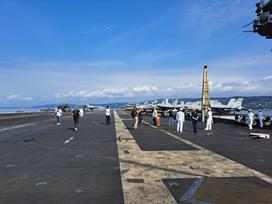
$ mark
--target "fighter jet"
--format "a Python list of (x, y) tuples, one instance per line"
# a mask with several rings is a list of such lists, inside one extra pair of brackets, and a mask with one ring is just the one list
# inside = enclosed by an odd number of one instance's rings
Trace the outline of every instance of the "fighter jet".
[(68, 104), (60, 104), (59, 106), (58, 104), (58, 109), (60, 109), (64, 112), (70, 112), (71, 110), (71, 106)]
[(161, 110), (177, 109), (184, 108), (184, 103), (182, 100), (179, 104), (178, 102), (178, 99), (174, 99), (176, 100), (172, 103), (170, 103), (168, 99), (164, 99), (162, 103), (157, 104), (157, 108)]
[(243, 99), (244, 98), (239, 98), (236, 100), (233, 98), (232, 98), (227, 105), (221, 104), (217, 104), (211, 103), (211, 107), (212, 111), (219, 112), (219, 113), (235, 111), (238, 110), (238, 111), (243, 109), (242, 105)]
[(158, 104), (157, 100), (155, 100), (150, 103), (147, 101), (146, 101), (142, 104), (137, 104), (136, 107), (144, 110), (148, 112), (150, 111), (155, 107), (157, 107), (157, 102)]
[[(227, 105), (223, 104), (217, 100), (211, 100), (211, 107), (212, 111), (217, 112), (221, 114), (222, 113), (226, 113), (237, 110), (242, 110), (243, 108), (242, 106), (243, 98), (240, 98), (236, 100), (235, 98), (231, 98)], [(201, 110), (201, 101), (196, 101), (198, 102), (187, 102), (185, 105), (185, 109), (191, 110), (195, 109), (196, 110)]]
[(105, 107), (92, 105), (88, 104), (84, 105), (82, 105), (81, 108), (83, 108), (84, 111), (88, 111), (101, 110), (105, 109)]

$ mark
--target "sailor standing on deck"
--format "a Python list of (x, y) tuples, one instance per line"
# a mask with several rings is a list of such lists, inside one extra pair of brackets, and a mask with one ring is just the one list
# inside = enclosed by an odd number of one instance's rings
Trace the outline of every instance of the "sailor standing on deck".
[(212, 125), (213, 121), (211, 108), (208, 108), (207, 119), (207, 124), (205, 130), (212, 130)]
[(254, 115), (250, 109), (247, 116), (248, 124), (249, 129), (252, 129), (254, 117)]
[(198, 118), (199, 118), (196, 110), (193, 110), (192, 114), (192, 118), (193, 128), (194, 133), (197, 133), (197, 126)]
[(132, 115), (134, 119), (134, 123), (133, 128), (134, 130), (138, 128), (139, 119), (139, 115), (140, 109), (139, 109), (135, 106), (133, 110)]
[(261, 110), (260, 110), (258, 114), (259, 126), (261, 128), (263, 128), (263, 114)]
[(183, 111), (181, 110), (183, 109), (179, 109), (179, 110), (176, 115), (177, 125), (177, 132), (183, 132), (183, 124), (185, 121), (185, 116)]
[(155, 107), (153, 108), (152, 119), (154, 123), (154, 126), (157, 126), (157, 120), (158, 114), (156, 108)]
[(142, 109), (140, 109), (138, 115), (138, 127), (141, 126), (143, 120), (143, 116), (144, 112)]
[(59, 108), (55, 110), (55, 114), (57, 119), (57, 125), (60, 125), (61, 123), (62, 110)]
[(172, 109), (170, 109), (168, 115), (168, 120), (169, 124), (168, 122), (169, 127), (173, 127), (174, 125), (174, 115), (175, 115)]
[(105, 113), (106, 117), (106, 124), (109, 125), (110, 125), (110, 120), (111, 116), (110, 107), (108, 106), (107, 105)]
[(72, 114), (74, 121), (74, 130), (77, 131), (78, 131), (78, 127), (80, 115), (80, 113), (79, 109), (75, 108), (72, 112)]
[(84, 112), (83, 108), (81, 108), (79, 109), (80, 113), (80, 117), (83, 117)]

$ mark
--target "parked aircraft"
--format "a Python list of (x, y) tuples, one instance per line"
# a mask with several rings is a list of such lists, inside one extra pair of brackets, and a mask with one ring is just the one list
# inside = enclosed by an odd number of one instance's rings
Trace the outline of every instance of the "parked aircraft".
[(172, 103), (169, 102), (169, 99), (164, 99), (162, 103), (157, 104), (157, 108), (161, 110), (165, 110), (174, 109), (184, 108), (185, 106), (184, 102), (182, 100), (179, 104), (178, 101), (178, 99), (174, 99), (176, 100)]
[(155, 100), (151, 103), (150, 103), (147, 101), (146, 100), (143, 104), (139, 104), (135, 105), (138, 106), (136, 107), (142, 109), (146, 111), (150, 111), (155, 107), (157, 107), (157, 102), (158, 104), (157, 100)]
[(214, 111), (220, 114), (225, 113), (229, 113), (229, 112), (242, 110), (243, 108), (242, 106), (243, 98), (240, 98), (236, 100), (234, 99), (230, 99), (229, 103), (226, 105), (221, 104), (221, 105), (214, 104), (212, 105), (211, 106), (212, 111)]
[[(184, 101), (181, 101), (179, 104), (177, 99), (173, 103), (171, 103), (170, 104), (168, 99), (166, 99), (161, 103), (157, 104), (157, 109), (160, 111), (164, 112), (168, 110), (173, 109), (171, 110), (177, 109), (177, 110), (181, 108), (185, 110), (201, 110), (201, 101), (192, 102), (188, 102), (184, 103)], [(227, 105), (223, 104), (217, 100), (211, 100), (211, 108), (213, 112), (216, 112), (220, 114), (224, 113), (228, 113), (232, 111), (242, 110), (243, 108), (242, 106), (243, 98), (240, 98), (236, 100), (235, 98), (231, 98)]]
[(96, 106), (88, 104), (84, 105), (80, 107), (83, 108), (84, 111), (88, 111), (101, 110), (105, 109), (105, 107), (100, 106)]

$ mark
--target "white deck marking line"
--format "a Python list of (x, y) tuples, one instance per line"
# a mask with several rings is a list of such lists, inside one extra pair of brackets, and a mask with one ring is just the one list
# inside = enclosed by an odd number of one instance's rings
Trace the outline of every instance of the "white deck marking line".
[[(211, 152), (216, 155), (229, 160), (232, 161), (231, 159), (228, 158), (214, 152), (205, 148), (195, 144), (187, 140), (181, 138), (167, 131), (160, 129), (160, 131), (165, 133), (170, 136), (180, 141), (190, 145), (201, 150), (203, 150)], [(263, 180), (264, 180), (269, 183), (272, 184), (272, 179), (271, 177), (260, 172), (256, 170), (250, 168), (246, 166), (235, 161), (232, 162), (234, 162), (243, 166), (249, 169), (253, 172), (255, 176)], [(149, 125), (152, 127), (153, 127), (150, 123)], [(147, 121), (146, 124), (148, 124)]]
[(29, 117), (38, 116), (38, 114), (32, 114), (34, 115), (30, 115), (16, 116), (4, 117), (0, 117), (0, 120), (11, 119), (21, 118), (25, 118)]
[[(0, 132), (11, 130), (18, 129), (18, 128), (22, 128), (35, 125), (44, 123), (48, 122), (55, 121), (55, 118), (50, 118), (52, 119), (48, 119), (43, 121), (38, 122), (34, 122), (22, 124), (17, 125), (8, 127), (0, 128)], [(66, 118), (70, 118), (73, 116), (63, 116), (62, 119)]]
[(197, 179), (196, 179), (192, 185), (190, 187), (184, 194), (180, 199), (179, 201), (183, 202), (187, 200), (192, 199), (195, 194), (202, 185), (204, 181), (204, 178), (202, 177)]
[(154, 128), (154, 129), (158, 129), (158, 126), (155, 126), (143, 120), (142, 122)]
[[(170, 133), (167, 131), (160, 129), (159, 129), (160, 131), (180, 141), (194, 147), (195, 148), (196, 148), (200, 150), (204, 150), (206, 149), (189, 141), (181, 138), (171, 133)], [(144, 123), (152, 127), (157, 129), (159, 127), (154, 126), (151, 124), (145, 121), (144, 122)]]
[(64, 144), (66, 144), (70, 142), (74, 139), (74, 137), (70, 137), (69, 139), (64, 142)]
[(30, 126), (38, 124), (35, 122), (33, 123), (29, 123), (18, 125), (13, 126), (9, 127), (3, 128), (0, 129), (0, 132), (11, 130), (21, 128)]

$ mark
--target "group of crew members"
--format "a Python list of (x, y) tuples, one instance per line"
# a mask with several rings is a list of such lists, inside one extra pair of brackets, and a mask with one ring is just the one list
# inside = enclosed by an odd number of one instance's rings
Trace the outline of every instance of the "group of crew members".
[[(253, 124), (255, 119), (254, 116), (255, 116), (253, 112), (251, 111), (253, 110), (249, 110), (247, 116), (247, 123), (250, 130), (253, 129)], [(258, 117), (259, 127), (262, 128), (263, 128), (263, 114), (261, 110), (258, 112)]]
[[(170, 127), (174, 127), (176, 122), (176, 128), (177, 132), (183, 132), (183, 125), (185, 121), (185, 114), (183, 109), (179, 109), (177, 112), (170, 109), (168, 112), (168, 126)], [(146, 112), (142, 109), (140, 109), (135, 106), (132, 111), (131, 115), (134, 120), (134, 124), (133, 127), (136, 130), (141, 123), (143, 119), (143, 114)], [(206, 126), (204, 130), (208, 131), (212, 131), (213, 119), (213, 115), (211, 109), (212, 108), (208, 108), (208, 111), (205, 117), (206, 119)], [(199, 119), (198, 111), (194, 109), (191, 113), (191, 117), (193, 129), (193, 133), (197, 133), (197, 123)], [(152, 115), (153, 126), (159, 126), (160, 124), (160, 118), (157, 110), (154, 106), (153, 110)], [(253, 129), (254, 115), (254, 114), (250, 109), (249, 112), (247, 116), (247, 121), (249, 129)], [(258, 115), (259, 127), (263, 129), (263, 115), (262, 111), (259, 111)]]
[[(169, 122), (169, 127), (173, 127), (174, 126), (173, 124), (174, 118), (175, 118), (177, 125), (177, 132), (183, 132), (183, 125), (185, 121), (185, 115), (184, 110), (180, 109), (179, 110), (176, 114), (171, 110), (169, 110), (168, 118)], [(211, 131), (212, 129), (213, 120), (212, 116), (212, 112), (210, 108), (208, 108), (208, 111), (206, 117), (206, 126), (205, 130)], [(191, 113), (191, 117), (193, 129), (194, 134), (195, 133), (197, 133), (197, 123), (199, 118), (197, 110), (193, 110)]]
[[(176, 120), (176, 128), (177, 132), (183, 132), (183, 125), (185, 121), (185, 114), (183, 109), (179, 109), (176, 113), (172, 110), (168, 110), (168, 126), (170, 127), (174, 127)], [(133, 129), (137, 129), (140, 124), (141, 126), (141, 124), (143, 120), (143, 116), (146, 112), (142, 109), (140, 109), (135, 106), (131, 112), (131, 116), (134, 120)], [(79, 108), (75, 108), (72, 112), (72, 114), (74, 122), (74, 130), (78, 132), (79, 118), (83, 116), (83, 112), (84, 112), (82, 108), (78, 109)], [(210, 108), (208, 108), (208, 111), (206, 115), (206, 128), (203, 130), (211, 131), (212, 129), (213, 119), (212, 112)], [(193, 110), (191, 113), (191, 117), (193, 128), (193, 132), (197, 134), (197, 123), (199, 118), (197, 110)], [(160, 118), (157, 110), (154, 106), (152, 114), (152, 119), (154, 126), (159, 126), (160, 124)], [(253, 129), (254, 115), (254, 114), (251, 109), (250, 111), (249, 109), (247, 116), (247, 123), (250, 130)], [(60, 108), (56, 108), (55, 111), (56, 121), (57, 119), (56, 124), (59, 125), (61, 124), (62, 109)], [(110, 126), (111, 113), (110, 108), (108, 105), (105, 112), (106, 118), (106, 124)], [(263, 129), (263, 115), (262, 111), (259, 111), (258, 115), (259, 127)]]
[[(168, 126), (170, 127), (174, 127), (176, 122), (176, 128), (177, 132), (183, 132), (183, 127), (185, 120), (185, 114), (183, 109), (180, 109), (176, 112), (170, 109), (168, 112)], [(138, 127), (141, 123), (143, 119), (143, 114), (147, 113), (142, 109), (136, 107), (138, 106), (135, 106), (131, 112), (131, 116), (134, 120), (133, 127), (133, 129), (137, 129)], [(191, 114), (192, 123), (193, 127), (193, 132), (197, 134), (197, 124), (199, 117), (197, 111), (198, 110), (193, 110)], [(154, 106), (152, 113), (152, 117), (153, 125), (155, 126), (159, 126), (160, 124), (160, 118), (157, 110)], [(207, 121), (205, 130), (212, 130), (213, 119), (212, 118), (212, 112), (210, 108), (208, 109), (207, 118), (206, 122)]]
[[(76, 106), (72, 112), (72, 115), (74, 123), (74, 128), (72, 128), (76, 131), (78, 131), (79, 122), (79, 118), (84, 116), (83, 115), (84, 111), (83, 108), (79, 108), (79, 110)], [(61, 125), (61, 119), (63, 111), (61, 111), (63, 110), (59, 107), (55, 109), (55, 114), (57, 122), (56, 123), (58, 126)]]

